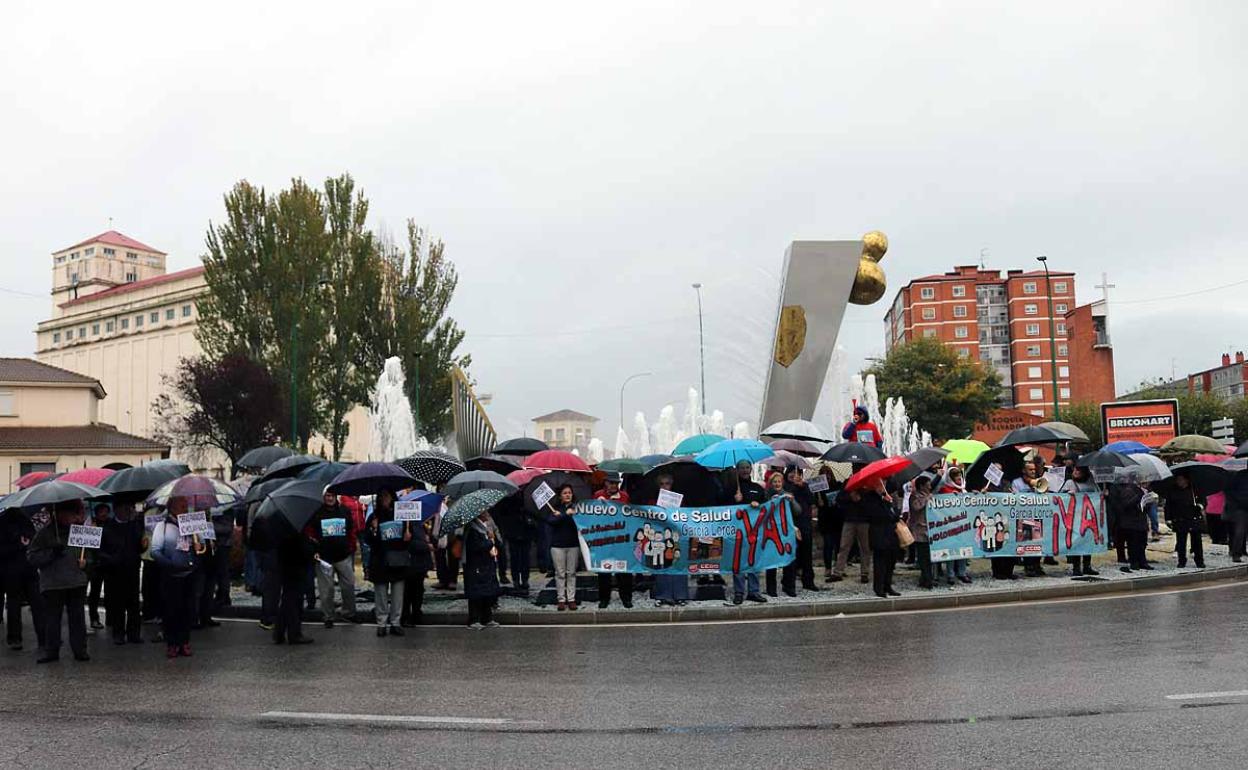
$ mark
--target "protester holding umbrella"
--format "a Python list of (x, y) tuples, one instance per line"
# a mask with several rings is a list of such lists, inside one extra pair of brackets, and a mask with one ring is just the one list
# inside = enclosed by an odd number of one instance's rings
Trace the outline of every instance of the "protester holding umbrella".
[(1128, 559), (1127, 564), (1121, 567), (1121, 571), (1130, 573), (1133, 569), (1152, 570), (1146, 559), (1147, 538), (1149, 530), (1149, 522), (1141, 504), (1144, 492), (1129, 472), (1124, 478), (1110, 485), (1107, 500), (1107, 509), (1116, 524), (1116, 539), (1119, 546), (1119, 562), (1123, 561), (1122, 549), (1125, 545)]
[(1167, 522), (1176, 535), (1176, 548), (1179, 568), (1187, 567), (1189, 537), (1196, 568), (1205, 568), (1203, 549), (1202, 533), (1204, 529), (1204, 499), (1197, 496), (1189, 477), (1182, 474), (1176, 474), (1164, 493), (1164, 509)]
[(404, 595), (406, 574), (411, 562), (410, 544), (413, 538), (411, 530), (402, 522), (394, 521), (395, 493), (389, 489), (383, 489), (376, 496), (373, 514), (368, 521), (365, 538), (370, 546), (370, 573), (374, 586), (377, 636), (404, 636), (400, 622)]
[(5, 610), (7, 614), (6, 641), (9, 648), (16, 651), (22, 649), (22, 603), (28, 602), (39, 648), (44, 649), (46, 623), (43, 598), (39, 588), (39, 572), (28, 561), (28, 548), (36, 533), (34, 525), (25, 513), (16, 509), (0, 511), (0, 583), (6, 602)]
[(151, 555), (159, 567), (162, 595), (162, 628), (167, 658), (190, 657), (192, 653), (189, 641), (193, 615), (197, 605), (193, 575), (199, 558), (191, 536), (181, 536), (177, 516), (187, 511), (187, 498), (177, 497), (169, 500), (163, 520), (154, 527), (151, 538)]
[(114, 644), (141, 643), (140, 593), (139, 595), (141, 557), (146, 548), (146, 534), (142, 518), (135, 515), (133, 505), (118, 505), (109, 520), (100, 525), (103, 530), (98, 559), (107, 569), (105, 592), (108, 623)]
[(492, 609), (500, 590), (497, 564), (498, 542), (487, 511), (483, 511), (464, 528), (462, 557), (464, 573), (465, 595), (468, 601), (469, 627), (475, 630), (500, 625), (492, 618)]
[(793, 520), (796, 529), (797, 545), (795, 559), (783, 568), (781, 586), (787, 596), (796, 596), (796, 583), (799, 571), (803, 588), (809, 591), (820, 591), (815, 582), (813, 563), (813, 520), (814, 498), (802, 476), (802, 472), (794, 467), (790, 467), (785, 471), (784, 488), (794, 502), (791, 507)]
[(354, 555), (357, 547), (357, 532), (353, 516), (340, 502), (337, 495), (326, 491), (323, 496), (322, 505), (316, 511), (304, 532), (313, 552), (315, 561), (320, 562), (315, 570), (324, 627), (333, 628), (335, 619), (334, 606), (334, 582), (336, 576), (341, 598), (341, 613), (337, 619), (348, 621), (353, 620), (355, 612)]
[(84, 522), (82, 501), (72, 500), (57, 503), (54, 509), (51, 523), (37, 532), (29, 545), (26, 559), (39, 571), (39, 585), (45, 608), (44, 645), (36, 663), (48, 663), (58, 660), (61, 643), (61, 617), (67, 616), (70, 648), (76, 661), (88, 661), (84, 608), (88, 579), (95, 557), (93, 550), (67, 548), (70, 526)]
[[(1083, 493), (1099, 495), (1100, 491), (1096, 484), (1092, 481), (1088, 468), (1074, 465), (1069, 477), (1057, 491), (1061, 493)], [(1072, 573), (1074, 577), (1099, 575), (1098, 571), (1093, 568), (1091, 555), (1069, 556), (1068, 561), (1072, 567)]]
[[(625, 572), (615, 574), (608, 572), (601, 572), (597, 574), (598, 592), (598, 609), (605, 609), (609, 606), (613, 580), (617, 584), (621, 603), (626, 608), (632, 608), (633, 580), (632, 574)], [(595, 494), (595, 499), (602, 499), (627, 504), (631, 501), (627, 492), (621, 489), (621, 476), (614, 474), (609, 474), (605, 481), (604, 488)]]
[(829, 487), (827, 491), (815, 493), (818, 526), (822, 541), (822, 556), (825, 569), (824, 582), (832, 582), (833, 570), (840, 545), (840, 535), (844, 524), (842, 511), (835, 501), (840, 484), (834, 478), (830, 468), (825, 464), (820, 473), (828, 483)]
[[(874, 594), (881, 598), (901, 595), (892, 588), (892, 579), (900, 543), (896, 531), (897, 515), (892, 506), (892, 498), (886, 491), (882, 479), (877, 479), (866, 489), (855, 488), (844, 493), (847, 497), (845, 504), (847, 510), (846, 519), (866, 522), (868, 529)], [(867, 551), (862, 555), (865, 562)]]
[[(434, 568), (433, 546), (427, 530), (423, 523), (414, 523), (408, 525), (412, 535), (409, 545), (410, 561), (405, 577), (402, 610), (400, 614), (400, 626), (404, 628), (415, 627), (422, 619), (426, 580), (428, 572)], [(402, 498), (406, 500), (415, 499), (421, 504), (423, 520), (431, 522), (441, 510), (444, 498), (441, 494), (420, 491), (409, 493)]]
[[(830, 581), (838, 582), (844, 579), (850, 552), (854, 545), (858, 545), (859, 557), (860, 583), (865, 584), (870, 582), (873, 553), (870, 543), (870, 527), (869, 510), (853, 498), (851, 505), (849, 500), (844, 505), (840, 505), (844, 520), (840, 536), (840, 542), (835, 565)], [(838, 505), (842, 500), (838, 494)]]

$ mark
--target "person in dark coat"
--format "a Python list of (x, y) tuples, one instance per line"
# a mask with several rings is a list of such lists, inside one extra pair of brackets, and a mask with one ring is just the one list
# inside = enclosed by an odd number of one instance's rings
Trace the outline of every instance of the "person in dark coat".
[(1224, 519), (1231, 529), (1230, 536), (1230, 553), (1233, 562), (1240, 563), (1248, 550), (1248, 473), (1241, 472), (1233, 475), (1230, 483), (1224, 492), (1225, 498)]
[(515, 594), (528, 596), (530, 588), (531, 554), (535, 532), (534, 522), (524, 507), (522, 496), (512, 495), (500, 502), (493, 511), (492, 517), (500, 529), (507, 548), (511, 580)]
[[(752, 480), (752, 464), (747, 460), (741, 460), (736, 464), (734, 484), (725, 485), (723, 492), (722, 503), (728, 505), (747, 505), (754, 509), (760, 506), (767, 500), (767, 494), (763, 488)], [(738, 605), (747, 600), (758, 603), (764, 603), (768, 600), (760, 593), (758, 571), (733, 574), (733, 603)]]
[[(1057, 492), (1072, 494), (1084, 493), (1100, 496), (1100, 488), (1092, 481), (1089, 470), (1085, 467), (1073, 466), (1067, 469), (1067, 479)], [(1075, 555), (1067, 558), (1072, 567), (1072, 576), (1077, 577), (1099, 575), (1099, 571), (1093, 568), (1091, 555)]]
[(99, 563), (106, 572), (105, 594), (108, 624), (114, 644), (141, 643), (140, 567), (142, 555), (148, 545), (143, 519), (135, 514), (132, 505), (116, 507), (112, 517), (101, 525), (103, 530), (98, 558)]
[(500, 592), (497, 570), (498, 546), (488, 511), (481, 514), (464, 528), (462, 555), (466, 596), (469, 610), (469, 627), (478, 630), (499, 625), (492, 617), (493, 604)]
[(1202, 533), (1204, 529), (1204, 500), (1196, 495), (1187, 477), (1183, 475), (1176, 475), (1173, 482), (1168, 488), (1164, 496), (1164, 510), (1167, 523), (1176, 534), (1176, 550), (1178, 558), (1178, 567), (1185, 568), (1187, 564), (1189, 536), (1196, 568), (1205, 568), (1203, 550)]
[[(608, 572), (597, 572), (598, 608), (605, 609), (609, 606), (613, 582), (617, 587), (622, 606), (631, 609), (634, 583), (632, 574), (625, 572), (615, 574)], [(595, 499), (614, 501), (623, 504), (627, 504), (631, 502), (629, 494), (621, 488), (621, 477), (617, 475), (608, 475), (603, 488), (594, 495)]]
[(932, 490), (932, 477), (925, 473), (914, 479), (908, 501), (908, 509), (903, 513), (903, 518), (915, 540), (914, 547), (915, 557), (920, 573), (919, 588), (930, 589), (935, 587), (928, 531), (927, 508), (930, 501)]
[(434, 569), (434, 551), (429, 531), (425, 526), (425, 522), (408, 522), (408, 528), (412, 536), (409, 543), (410, 563), (404, 577), (404, 592), (400, 620), (400, 627), (414, 627), (420, 623), (423, 615), (423, 601), (425, 593), (425, 582), (429, 571)]
[(800, 471), (795, 467), (786, 468), (784, 488), (792, 499), (791, 512), (796, 530), (797, 539), (795, 559), (783, 568), (781, 586), (786, 595), (791, 597), (796, 596), (796, 585), (799, 573), (803, 589), (809, 591), (821, 591), (815, 582), (813, 562), (814, 525), (813, 514), (815, 503), (813, 494), (809, 491)]
[(45, 623), (43, 598), (40, 592), (38, 571), (27, 560), (27, 550), (36, 533), (34, 526), (29, 517), (19, 510), (11, 509), (0, 513), (0, 581), (6, 601), (6, 643), (14, 651), (23, 649), (22, 632), (22, 602), (29, 603), (32, 621), (39, 647), (44, 648)]
[(847, 520), (852, 513), (856, 518), (865, 519), (869, 526), (869, 543), (872, 553), (872, 575), (874, 592), (878, 597), (899, 596), (892, 586), (892, 581), (900, 544), (895, 527), (900, 518), (893, 506), (893, 499), (887, 492), (882, 481), (877, 481), (873, 488), (864, 490), (855, 490), (849, 493)]
[(191, 537), (180, 534), (177, 516), (187, 511), (186, 498), (175, 497), (170, 500), (163, 519), (152, 531), (150, 552), (154, 562), (159, 566), (159, 575), (162, 594), (162, 625), (167, 657), (171, 659), (178, 657), (190, 657), (192, 653), (189, 642), (193, 618), (199, 608), (193, 575), (199, 555)]
[(333, 492), (323, 494), (322, 503), (305, 528), (304, 534), (313, 549), (314, 559), (329, 565), (329, 570), (317, 564), (315, 570), (323, 621), (325, 628), (332, 628), (335, 620), (334, 603), (334, 581), (336, 576), (341, 599), (341, 612), (340, 619), (353, 622), (355, 613), (355, 587), (354, 556), (357, 544), (357, 534), (353, 515)]
[(1144, 492), (1133, 479), (1128, 479), (1110, 485), (1107, 500), (1107, 508), (1115, 516), (1118, 532), (1127, 550), (1128, 564), (1119, 568), (1124, 572), (1130, 572), (1135, 569), (1152, 570), (1152, 566), (1147, 563), (1146, 551), (1149, 528), (1149, 520), (1141, 504)]
[(297, 645), (312, 643), (313, 639), (303, 636), (301, 623), (308, 568), (312, 567), (312, 544), (299, 532), (293, 536), (282, 539), (274, 548), (280, 580), (280, 596), (278, 613), (273, 634), (274, 643)]
[(94, 568), (95, 549), (68, 548), (68, 538), (71, 525), (82, 523), (85, 518), (80, 500), (57, 505), (50, 523), (38, 531), (28, 547), (27, 560), (39, 571), (39, 586), (46, 606), (44, 639), (45, 643), (36, 663), (49, 663), (58, 660), (61, 643), (61, 618), (66, 615), (69, 632), (69, 644), (75, 660), (84, 661), (91, 660), (86, 648), (85, 603), (90, 571)]
[[(100, 619), (99, 608), (103, 597), (106, 593), (106, 585), (111, 575), (111, 567), (97, 558), (94, 569), (89, 576), (89, 587), (87, 599), (88, 616), (91, 628), (97, 630), (105, 628)], [(112, 507), (106, 503), (99, 503), (92, 508), (91, 526), (103, 526), (112, 520)]]
[(402, 522), (394, 522), (394, 492), (383, 489), (377, 496), (372, 514), (367, 523), (365, 531), (365, 541), (369, 546), (370, 565), (369, 572), (374, 588), (377, 636), (404, 636), (404, 631), (400, 622), (403, 604), (406, 574), (411, 562), (410, 544), (413, 538), (412, 530)]
[(830, 469), (826, 468), (821, 472), (829, 484), (829, 490), (815, 493), (818, 530), (822, 540), (822, 556), (825, 569), (824, 582), (832, 582), (833, 571), (840, 544), (840, 536), (844, 522), (843, 511), (834, 503), (840, 486), (832, 476)]

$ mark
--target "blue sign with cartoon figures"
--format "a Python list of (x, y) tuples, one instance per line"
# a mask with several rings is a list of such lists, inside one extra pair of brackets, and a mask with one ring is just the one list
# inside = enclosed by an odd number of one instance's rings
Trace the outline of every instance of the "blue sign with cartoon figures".
[(926, 509), (932, 562), (974, 558), (1092, 555), (1105, 550), (1107, 531), (1104, 498), (1098, 493), (1077, 492), (1073, 493), (973, 493), (934, 495)]
[(581, 501), (574, 509), (574, 518), (588, 551), (588, 563), (592, 571), (690, 575), (751, 572), (783, 567), (795, 559), (796, 533), (787, 498), (780, 497), (756, 507), (747, 505), (677, 508), (638, 506), (603, 500)]

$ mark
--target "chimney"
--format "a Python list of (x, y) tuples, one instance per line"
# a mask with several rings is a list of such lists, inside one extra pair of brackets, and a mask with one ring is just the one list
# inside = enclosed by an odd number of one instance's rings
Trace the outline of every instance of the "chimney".
[(1222, 367), (1229, 366), (1231, 362), (1231, 358), (1229, 353), (1224, 353), (1222, 356)]
[(1238, 365), (1244, 363), (1244, 353), (1241, 351), (1236, 352), (1235, 361)]

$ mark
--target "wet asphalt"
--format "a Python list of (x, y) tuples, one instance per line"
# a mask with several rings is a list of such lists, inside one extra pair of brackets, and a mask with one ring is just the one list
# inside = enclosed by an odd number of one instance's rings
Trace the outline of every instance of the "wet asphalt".
[(166, 661), (162, 644), (114, 646), (102, 635), (89, 642), (93, 661), (35, 666), (33, 652), (0, 652), (0, 767), (268, 767), (645, 767), (942, 767), (1242, 767), (1248, 757), (1248, 583), (1181, 592), (904, 614), (791, 621), (667, 626), (469, 629), (441, 627), (414, 628), (403, 638), (378, 639), (372, 626), (304, 627), (317, 643), (299, 648), (274, 646), (254, 622), (230, 622), (194, 635), (194, 658)]

